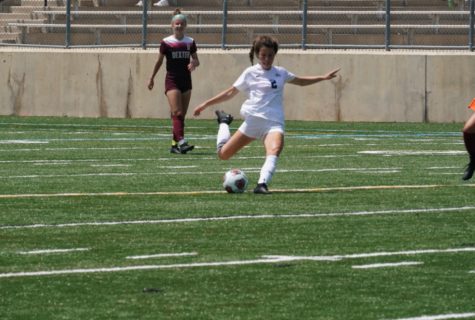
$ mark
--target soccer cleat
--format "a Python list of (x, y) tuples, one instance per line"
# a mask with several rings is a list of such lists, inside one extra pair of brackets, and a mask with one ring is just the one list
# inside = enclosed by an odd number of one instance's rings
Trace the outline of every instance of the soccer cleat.
[(194, 149), (194, 145), (190, 145), (186, 142), (182, 143), (179, 147), (179, 150), (181, 154), (186, 154), (188, 152), (193, 150)]
[(139, 6), (139, 7), (143, 6), (143, 4), (142, 0), (141, 0), (137, 2), (135, 6)]
[(233, 116), (229, 114), (228, 114), (223, 111), (216, 110), (215, 113), (217, 117), (217, 121), (219, 124), (224, 123), (229, 125), (231, 124), (233, 120)]
[(177, 154), (181, 154), (180, 148), (176, 145), (172, 145), (170, 151), (170, 153)]
[(267, 184), (263, 183), (259, 183), (254, 189), (253, 192), (256, 194), (270, 194), (270, 191), (268, 189)]
[(474, 173), (475, 169), (475, 161), (473, 160), (471, 160), (468, 164), (465, 171), (463, 176), (462, 178), (463, 180), (467, 180), (471, 179)]

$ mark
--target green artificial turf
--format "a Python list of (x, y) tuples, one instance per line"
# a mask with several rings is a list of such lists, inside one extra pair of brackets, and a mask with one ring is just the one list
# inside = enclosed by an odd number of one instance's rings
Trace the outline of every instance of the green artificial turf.
[[(469, 317), (475, 310), (475, 219), (474, 184), (460, 180), (467, 158), (460, 132), (461, 124), (353, 123), (288, 122), (284, 149), (270, 187), (271, 195), (256, 195), (252, 193), (264, 160), (264, 150), (259, 142), (255, 142), (228, 161), (218, 161), (215, 152), (216, 121), (187, 119), (187, 138), (197, 147), (187, 155), (169, 154), (171, 124), (166, 120), (140, 119), (89, 119), (34, 117), (0, 117), (0, 319), (362, 319), (398, 319), (450, 315)], [(221, 187), (222, 174), (231, 168), (242, 168), (249, 178), (249, 189), (243, 194), (227, 194)], [(238, 119), (232, 126), (233, 132), (239, 124)]]

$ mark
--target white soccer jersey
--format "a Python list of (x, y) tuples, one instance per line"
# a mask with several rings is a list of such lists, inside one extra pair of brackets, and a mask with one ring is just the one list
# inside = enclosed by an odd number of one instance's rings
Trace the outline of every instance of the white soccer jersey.
[(243, 104), (241, 108), (241, 114), (243, 117), (252, 116), (258, 117), (284, 124), (283, 95), (283, 91), (285, 83), (295, 78), (295, 75), (282, 67), (274, 66), (269, 70), (264, 70), (259, 63), (246, 69), (235, 82), (233, 86), (239, 90), (246, 93), (248, 98)]

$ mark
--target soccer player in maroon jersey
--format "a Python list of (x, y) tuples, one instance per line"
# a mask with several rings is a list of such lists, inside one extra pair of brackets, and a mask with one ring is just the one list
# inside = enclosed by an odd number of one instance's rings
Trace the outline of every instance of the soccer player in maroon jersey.
[(160, 52), (151, 77), (148, 84), (149, 91), (154, 88), (154, 79), (166, 56), (166, 62), (165, 93), (168, 99), (171, 114), (173, 139), (170, 153), (185, 154), (193, 149), (194, 145), (189, 145), (184, 135), (185, 123), (185, 118), (188, 108), (191, 96), (192, 84), (191, 73), (200, 63), (197, 54), (197, 47), (194, 39), (185, 35), (185, 31), (187, 23), (186, 16), (181, 13), (180, 9), (175, 9), (171, 23), (173, 34), (161, 40)]

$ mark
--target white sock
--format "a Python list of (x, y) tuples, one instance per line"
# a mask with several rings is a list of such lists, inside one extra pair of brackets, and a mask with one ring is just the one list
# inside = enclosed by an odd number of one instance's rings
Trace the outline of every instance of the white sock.
[(258, 181), (259, 185), (261, 183), (269, 184), (276, 169), (277, 162), (278, 158), (278, 156), (274, 155), (268, 155), (262, 167), (260, 172), (260, 176)]
[(220, 150), (225, 143), (230, 139), (231, 135), (229, 127), (229, 125), (225, 123), (221, 123), (220, 125), (219, 123), (219, 128), (217, 136), (217, 149)]

